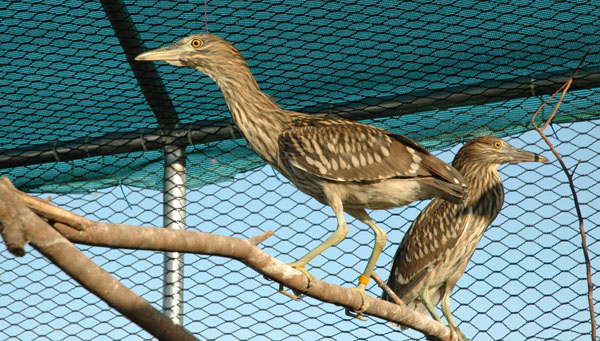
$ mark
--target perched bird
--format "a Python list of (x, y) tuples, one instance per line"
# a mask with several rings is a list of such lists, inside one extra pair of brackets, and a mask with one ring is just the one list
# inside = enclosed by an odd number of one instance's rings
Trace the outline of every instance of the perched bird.
[[(435, 199), (422, 211), (403, 238), (394, 258), (388, 285), (407, 306), (422, 313), (428, 311), (435, 320), (442, 321), (434, 309), (441, 300), (442, 311), (450, 327), (455, 330), (460, 337), (465, 338), (453, 319), (449, 305), (449, 297), (455, 285), (464, 272), (467, 265), (485, 231), (499, 213), (504, 201), (504, 188), (497, 170), (500, 165), (507, 163), (515, 163), (531, 161), (548, 162), (545, 157), (516, 148), (499, 138), (487, 136), (475, 138), (466, 143), (458, 152), (453, 162), (453, 167), (462, 173), (467, 184), (466, 197), (463, 203), (456, 203)], [(390, 297), (384, 292), (382, 298), (392, 301)]]
[(308, 262), (332, 245), (342, 240), (349, 230), (343, 215), (344, 211), (371, 227), (375, 234), (375, 245), (365, 270), (359, 278), (359, 283), (355, 290), (361, 293), (364, 302), (358, 312), (367, 310), (365, 289), (379, 255), (386, 241), (386, 233), (366, 214), (365, 209), (387, 209), (404, 205), (417, 200), (439, 197), (454, 203), (461, 203), (464, 195), (464, 180), (459, 172), (430, 154), (425, 148), (406, 137), (368, 125), (340, 118), (317, 117), (282, 109), (270, 96), (262, 92), (243, 57), (230, 43), (214, 35), (208, 34), (196, 34), (183, 39), (169, 46), (149, 51), (136, 57), (136, 61), (164, 61), (173, 65), (195, 68), (212, 78), (220, 89), (234, 121), (254, 152), (288, 179), (302, 191), (324, 204), (332, 207), (337, 218), (337, 229), (327, 240), (291, 265), (307, 275), (310, 287), (315, 280), (304, 267)]

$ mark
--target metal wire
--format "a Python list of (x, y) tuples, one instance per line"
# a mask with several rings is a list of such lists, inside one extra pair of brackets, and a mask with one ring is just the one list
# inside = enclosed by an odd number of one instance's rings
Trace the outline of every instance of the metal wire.
[[(599, 28), (590, 17), (599, 12), (597, 1), (584, 5), (572, 2), (501, 5), (489, 1), (477, 4), (425, 2), (377, 3), (307, 2), (300, 8), (287, 1), (280, 3), (209, 1), (210, 31), (232, 40), (247, 59), (262, 88), (274, 96), (284, 108), (320, 113), (348, 116), (418, 139), (444, 161), (450, 162), (462, 141), (478, 135), (495, 134), (517, 147), (550, 156), (536, 134), (525, 124), (544, 96), (543, 82), (576, 64), (587, 43), (594, 47), (581, 86), (568, 94), (550, 136), (569, 166), (582, 160), (574, 178), (586, 223), (592, 265), (599, 262), (600, 190), (600, 92), (597, 85)], [(165, 131), (155, 114), (162, 101), (148, 105), (128, 64), (118, 37), (101, 4), (69, 0), (60, 5), (30, 0), (1, 3), (3, 53), (0, 74), (0, 156), (2, 173), (22, 188), (35, 191), (41, 198), (52, 196), (52, 202), (91, 219), (136, 225), (163, 226), (163, 140), (186, 148), (186, 228), (211, 233), (251, 237), (271, 228), (277, 233), (260, 246), (285, 263), (295, 260), (317, 245), (337, 225), (332, 211), (301, 193), (257, 159), (228, 124), (228, 112), (213, 82), (194, 72), (162, 66), (156, 67), (180, 121)], [(450, 300), (461, 331), (474, 340), (586, 339), (590, 329), (583, 258), (569, 189), (558, 164), (532, 164), (506, 165), (500, 169), (506, 191), (504, 208), (484, 237)], [(402, 332), (381, 320), (369, 318), (364, 322), (347, 318), (342, 309), (307, 297), (297, 302), (277, 293), (277, 286), (234, 260), (198, 255), (184, 255), (181, 318), (183, 326), (201, 339), (417, 339), (423, 336), (411, 330)], [(33, 249), (17, 260), (2, 248), (0, 255), (0, 339), (149, 339), (149, 335), (83, 289)], [(161, 2), (123, 2), (128, 17), (149, 49), (205, 29), (199, 4)], [(80, 246), (89, 257), (159, 309), (163, 307), (163, 254), (158, 252), (122, 250)], [(319, 279), (352, 288), (372, 249), (372, 233), (351, 219), (349, 237), (313, 260), (307, 269)], [(373, 219), (388, 232), (388, 242), (375, 269), (385, 281), (397, 244), (427, 201), (399, 209), (372, 212)], [(369, 295), (380, 296), (381, 290), (373, 283), (366, 288)], [(535, 77), (535, 96), (531, 97), (530, 80)], [(593, 270), (593, 282), (600, 282), (598, 270)], [(551, 18), (561, 23), (548, 28)], [(448, 17), (462, 19), (447, 25)]]

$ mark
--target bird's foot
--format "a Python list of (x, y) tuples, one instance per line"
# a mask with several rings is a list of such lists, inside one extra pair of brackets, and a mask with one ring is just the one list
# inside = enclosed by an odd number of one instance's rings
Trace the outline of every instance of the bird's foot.
[(295, 262), (289, 264), (289, 266), (290, 266), (299, 271), (303, 273), (307, 277), (308, 283), (306, 289), (308, 289), (312, 287), (316, 282), (316, 278), (306, 270), (305, 266), (306, 265), (301, 263)]
[[(308, 282), (306, 289), (311, 288), (316, 282), (316, 278), (305, 269), (305, 264), (297, 263), (299, 262), (289, 263), (288, 265), (301, 272), (304, 273), (307, 278)], [(293, 293), (290, 293), (285, 290), (283, 284), (280, 283), (279, 292), (289, 297), (294, 300), (298, 300), (299, 296), (301, 296), (302, 292), (292, 289)]]
[(345, 309), (345, 311), (346, 315), (352, 317), (357, 318), (361, 320), (365, 320), (364, 316), (361, 314), (364, 312), (368, 309), (369, 306), (367, 297), (365, 292), (366, 286), (365, 284), (361, 283), (356, 287), (351, 289), (351, 290), (356, 291), (360, 293), (362, 297), (362, 303), (359, 309), (352, 311), (348, 308)]
[(293, 294), (287, 291), (286, 292), (284, 285), (280, 283), (279, 285), (279, 289), (278, 291), (283, 294), (294, 300), (299, 300), (299, 296), (303, 295), (302, 294), (302, 293), (296, 290), (292, 289)]

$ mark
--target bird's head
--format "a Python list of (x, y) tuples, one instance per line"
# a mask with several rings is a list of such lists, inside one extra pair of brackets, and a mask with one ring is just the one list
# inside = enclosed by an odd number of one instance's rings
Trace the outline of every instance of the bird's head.
[(507, 142), (499, 138), (491, 136), (478, 137), (467, 142), (456, 155), (455, 162), (458, 161), (473, 163), (475, 162), (488, 165), (499, 165), (507, 163), (532, 162), (548, 162), (549, 160), (543, 156), (524, 150), (514, 147)]
[(239, 52), (229, 43), (225, 40), (217, 36), (210, 34), (195, 34), (182, 39), (171, 45), (148, 51), (139, 55), (134, 59), (137, 61), (163, 61), (176, 66), (182, 66), (194, 68), (209, 75), (214, 78), (215, 74), (222, 74), (228, 70), (237, 70), (240, 62), (247, 67), (247, 64)]

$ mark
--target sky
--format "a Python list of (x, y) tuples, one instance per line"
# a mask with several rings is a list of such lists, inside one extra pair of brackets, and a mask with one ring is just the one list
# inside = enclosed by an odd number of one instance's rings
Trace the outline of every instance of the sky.
[[(442, 3), (381, 2), (339, 3), (311, 1), (297, 7), (296, 2), (235, 4), (228, 1), (210, 1), (207, 8), (210, 31), (236, 42), (263, 86), (287, 108), (399, 94), (522, 77), (535, 83), (548, 72), (571, 69), (588, 47), (593, 48), (587, 63), (598, 66), (598, 26), (593, 4), (546, 1), (514, 3), (449, 1)], [(500, 168), (506, 192), (503, 210), (486, 233), (451, 298), (454, 315), (465, 335), (476, 340), (589, 340), (589, 322), (584, 265), (578, 226), (565, 176), (535, 131), (507, 137), (510, 144), (546, 155), (552, 163), (507, 165)], [(0, 56), (2, 94), (1, 117), (8, 122), (0, 139), (4, 148), (72, 140), (125, 129), (154, 127), (155, 118), (142, 95), (100, 2), (30, 0), (1, 3), (3, 52)], [(236, 261), (212, 256), (185, 254), (184, 326), (201, 339), (311, 340), (318, 339), (420, 339), (421, 333), (396, 330), (384, 321), (369, 316), (365, 322), (345, 317), (342, 308), (307, 297), (295, 302), (277, 292), (278, 285)], [(225, 181), (187, 191), (187, 223), (188, 229), (238, 237), (251, 237), (271, 228), (276, 234), (260, 245), (266, 252), (287, 263), (296, 260), (327, 237), (337, 225), (332, 211), (297, 190), (267, 165)], [(137, 340), (151, 337), (66, 276), (29, 246), (25, 258), (15, 258), (0, 246), (0, 339), (39, 340)], [(580, 158), (575, 180), (585, 221), (595, 283), (600, 283), (597, 270), (600, 215), (600, 118), (591, 121), (551, 126), (547, 131), (571, 170)], [(137, 225), (162, 226), (162, 193), (123, 185), (84, 194), (37, 194), (41, 199), (51, 195), (54, 203), (90, 219)], [(159, 47), (194, 32), (204, 32), (204, 2), (130, 2), (127, 8), (146, 47)], [(159, 309), (162, 302), (163, 253), (80, 246), (85, 254)], [(157, 67), (184, 123), (228, 117), (215, 84), (207, 77), (200, 78), (193, 70), (181, 70), (165, 64)], [(346, 239), (313, 260), (307, 269), (319, 279), (353, 288), (371, 252), (373, 237), (369, 228), (348, 217), (350, 230)], [(500, 129), (511, 117), (525, 117), (538, 106), (536, 97), (447, 110), (456, 114), (452, 134), (478, 129)], [(373, 219), (388, 232), (388, 242), (375, 271), (386, 280), (395, 250), (411, 223), (426, 205), (426, 201), (391, 210), (371, 212)], [(397, 130), (424, 136), (427, 131), (437, 138), (439, 117), (420, 113)], [(564, 106), (573, 114), (598, 113), (598, 91), (588, 88)], [(450, 163), (460, 144), (433, 153)], [(378, 297), (382, 291), (371, 280), (367, 293)], [(75, 172), (93, 174), (89, 169), (73, 167)], [(125, 159), (98, 157), (107, 163)], [(101, 166), (97, 173), (116, 175)]]
[[(505, 204), (500, 214), (486, 233), (451, 298), (454, 316), (465, 335), (476, 340), (524, 339), (587, 340), (590, 327), (581, 241), (569, 188), (556, 160), (534, 131), (505, 138), (514, 146), (542, 154), (552, 161), (547, 165), (528, 163), (501, 166), (500, 172), (505, 188)], [(420, 333), (408, 330), (401, 332), (379, 318), (369, 317), (364, 322), (344, 316), (343, 308), (306, 297), (296, 302), (277, 292), (278, 286), (237, 261), (211, 256), (185, 254), (184, 259), (184, 327), (201, 339), (309, 340), (318, 339), (412, 339), (421, 337)], [(268, 253), (284, 262), (292, 262), (317, 245), (336, 228), (333, 211), (300, 192), (268, 166), (238, 175), (234, 180), (187, 191), (187, 223), (188, 229), (240, 237), (251, 237), (271, 228), (276, 234), (260, 245)], [(151, 337), (81, 287), (28, 246), (25, 258), (15, 258), (4, 249), (0, 256), (0, 339), (57, 339), (134, 340)], [(570, 168), (581, 158), (575, 178), (587, 231), (587, 240), (593, 269), (598, 260), (600, 186), (597, 181), (600, 177), (600, 120), (553, 126), (547, 132)], [(124, 186), (83, 195), (40, 194), (39, 198), (52, 196), (52, 202), (91, 219), (138, 225), (162, 226), (161, 193)], [(125, 250), (80, 246), (89, 257), (159, 309), (162, 301), (162, 254), (158, 252)], [(307, 269), (318, 278), (342, 286), (353, 287), (370, 254), (373, 238), (369, 228), (347, 216), (350, 229), (347, 238), (310, 262)], [(402, 208), (370, 212), (376, 222), (388, 232), (388, 241), (374, 271), (387, 280), (393, 255), (410, 223), (425, 205), (426, 201)], [(433, 154), (449, 163), (460, 145)], [(379, 297), (381, 291), (372, 280), (366, 294)], [(600, 282), (598, 272), (594, 270), (594, 282)], [(595, 290), (596, 303), (600, 293)]]

